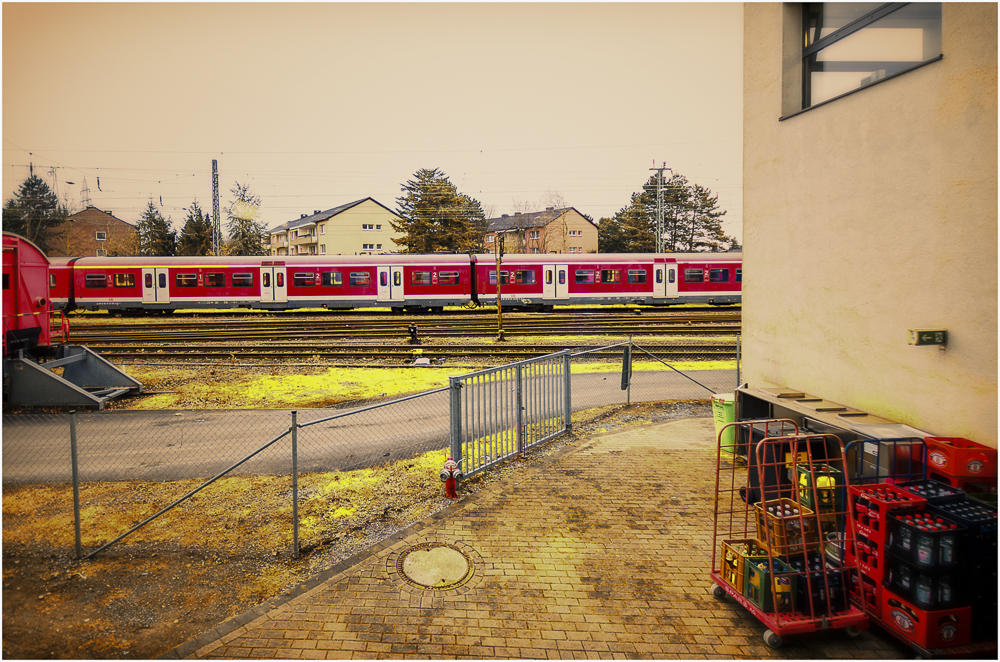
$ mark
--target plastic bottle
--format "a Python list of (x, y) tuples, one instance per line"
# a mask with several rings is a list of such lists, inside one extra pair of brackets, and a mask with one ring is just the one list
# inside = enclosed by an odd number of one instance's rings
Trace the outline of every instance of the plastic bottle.
[(939, 561), (943, 564), (950, 564), (954, 562), (954, 536), (951, 535), (941, 536), (939, 543)]
[(905, 527), (900, 527), (899, 547), (904, 550), (908, 552), (911, 548), (911, 542), (912, 534), (909, 528)]
[(952, 601), (952, 592), (950, 579), (947, 575), (940, 577), (938, 584), (938, 601), (942, 604), (946, 604)]
[(925, 574), (920, 574), (916, 583), (916, 587), (914, 596), (917, 603), (922, 605), (929, 606), (932, 601), (932, 586), (931, 581)]
[(916, 544), (917, 552), (917, 559), (920, 564), (925, 565), (933, 565), (933, 541), (931, 537), (927, 535), (921, 534), (917, 536)]

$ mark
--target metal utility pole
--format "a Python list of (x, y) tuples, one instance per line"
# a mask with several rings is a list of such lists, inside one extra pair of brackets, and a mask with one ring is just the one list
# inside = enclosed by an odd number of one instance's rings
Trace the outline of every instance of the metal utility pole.
[(498, 330), (497, 341), (504, 341), (504, 333), (502, 325), (502, 309), (501, 296), (502, 292), (501, 287), (502, 280), (501, 271), (501, 265), (504, 247), (504, 232), (501, 231), (496, 233), (496, 273), (497, 295)]
[(656, 215), (656, 253), (663, 253), (663, 235), (664, 231), (663, 214), (663, 174), (665, 170), (673, 172), (671, 168), (666, 168), (665, 163), (658, 168), (650, 168), (657, 172), (656, 182), (657, 186), (656, 198), (657, 202)]
[(219, 193), (217, 160), (213, 159), (212, 164), (213, 207), (213, 251), (214, 255), (220, 255), (220, 250), (221, 237), (220, 220)]

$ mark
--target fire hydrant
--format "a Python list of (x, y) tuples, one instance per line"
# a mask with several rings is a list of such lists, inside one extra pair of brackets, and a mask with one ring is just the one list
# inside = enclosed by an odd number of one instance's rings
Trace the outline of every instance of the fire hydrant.
[(453, 458), (449, 457), (445, 462), (440, 474), (441, 480), (445, 483), (446, 497), (452, 499), (460, 498), (456, 490), (458, 481), (462, 479), (463, 475), (462, 471), (459, 469), (458, 464)]

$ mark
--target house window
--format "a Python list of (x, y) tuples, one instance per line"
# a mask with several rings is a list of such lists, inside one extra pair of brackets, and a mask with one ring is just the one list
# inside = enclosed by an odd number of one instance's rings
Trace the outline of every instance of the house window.
[(382, 227), (382, 225), (381, 224), (377, 224), (376, 227), (376, 231), (381, 231)]
[(373, 230), (375, 229), (374, 224), (363, 224), (363, 230)]
[(325, 235), (325, 225), (321, 226), (320, 227), (320, 233), (321, 235)]
[(106, 241), (107, 237), (107, 233), (102, 231), (97, 231), (96, 234), (96, 240), (99, 241)]
[(490, 244), (494, 243), (495, 235), (490, 235), (486, 237), (485, 243)]
[(104, 249), (97, 249), (96, 252), (96, 256), (99, 257), (106, 257), (107, 255), (106, 250)]
[(802, 52), (802, 108), (808, 108), (941, 58), (941, 3), (835, 3), (807, 3), (803, 5), (804, 48)]
[(571, 254), (582, 254), (582, 247), (572, 247), (572, 246), (568, 248), (568, 252)]
[(581, 237), (583, 233), (582, 234), (582, 230), (569, 230), (568, 235), (568, 236), (573, 237)]
[(382, 244), (376, 244), (376, 250), (382, 250)]
[(533, 230), (529, 231), (528, 236), (529, 240), (538, 240), (540, 237), (540, 231), (538, 230)]

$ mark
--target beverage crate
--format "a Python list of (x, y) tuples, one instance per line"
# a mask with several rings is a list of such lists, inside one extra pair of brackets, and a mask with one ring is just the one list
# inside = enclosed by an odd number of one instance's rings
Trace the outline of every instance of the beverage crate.
[(744, 567), (745, 559), (750, 556), (758, 557), (766, 555), (768, 551), (765, 544), (755, 539), (733, 539), (722, 541), (722, 560), (721, 575), (724, 581), (741, 594), (743, 594), (743, 584), (745, 572)]
[(925, 499), (886, 482), (868, 485), (856, 486), (852, 485), (849, 489), (854, 502), (854, 508), (852, 515), (858, 534), (863, 535), (872, 542), (883, 546), (886, 539), (888, 515), (894, 511), (902, 508), (917, 509), (922, 508), (927, 503)]
[(877, 583), (881, 583), (884, 575), (885, 557), (885, 544), (873, 541), (859, 533), (855, 544), (855, 553), (847, 556), (849, 565), (856, 565), (864, 576), (868, 577)]
[(823, 555), (817, 552), (810, 552), (806, 555), (792, 555), (788, 560), (789, 567), (797, 573), (795, 591), (795, 609), (813, 617), (845, 611), (850, 607), (849, 592), (849, 574), (857, 572), (853, 568), (835, 566), (823, 561)]
[(960, 501), (928, 505), (928, 512), (957, 523), (965, 528), (965, 537), (963, 547), (965, 556), (964, 562), (976, 569), (992, 569), (994, 578), (996, 574), (998, 531), (998, 508), (967, 498)]
[(964, 492), (960, 490), (938, 481), (927, 479), (928, 480), (911, 481), (896, 484), (899, 488), (926, 499), (928, 503), (942, 503), (959, 500), (964, 496)]
[(805, 549), (818, 550), (820, 545), (818, 534), (818, 523), (812, 511), (788, 498), (780, 498), (754, 504), (757, 522), (757, 537), (769, 546), (773, 556), (783, 556), (804, 551)]
[(898, 510), (889, 516), (889, 537), (886, 544), (887, 552), (919, 568), (940, 568), (956, 566), (962, 562), (963, 555), (962, 548), (965, 527), (943, 517), (936, 516), (926, 511), (908, 511)]
[(882, 597), (883, 588), (881, 582), (876, 582), (870, 578), (863, 575), (860, 578), (860, 586), (857, 572), (850, 572), (847, 577), (852, 599), (855, 603), (864, 607), (865, 612), (881, 619)]
[(963, 438), (927, 437), (925, 441), (928, 448), (928, 470), (954, 477), (968, 477), (972, 479), (997, 477), (997, 449), (992, 448)]
[(798, 500), (800, 504), (816, 512), (839, 512), (843, 510), (843, 499), (844, 481), (843, 472), (826, 463), (797, 464), (798, 476)]
[(926, 611), (888, 590), (882, 590), (882, 615), (880, 620), (893, 630), (919, 646), (927, 650), (961, 646), (971, 643), (971, 608), (967, 606), (947, 609)]
[(784, 561), (773, 557), (770, 561), (767, 557), (748, 557), (745, 561), (744, 596), (764, 612), (790, 612), (795, 610), (795, 588), (797, 576)]
[(885, 576), (883, 586), (897, 595), (918, 607), (927, 610), (935, 610), (968, 605), (968, 597), (961, 569), (955, 566), (942, 568), (922, 568), (890, 554), (887, 559)]

